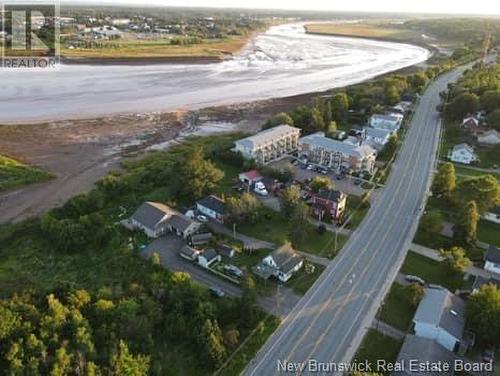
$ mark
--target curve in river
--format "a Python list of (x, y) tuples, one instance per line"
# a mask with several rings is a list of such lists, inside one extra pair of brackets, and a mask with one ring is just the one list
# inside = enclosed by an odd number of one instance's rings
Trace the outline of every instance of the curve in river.
[(203, 65), (175, 64), (132, 66), (65, 65), (53, 70), (0, 70), (0, 123), (36, 121), (63, 118), (88, 117), (111, 114), (150, 111), (170, 111), (181, 108), (195, 109), (210, 106), (288, 96), (325, 90), (360, 82), (375, 76), (425, 61), (429, 56), (428, 50), (412, 45), (353, 38), (334, 37), (306, 34), (302, 25), (282, 25), (273, 27), (250, 42), (241, 54), (222, 63)]

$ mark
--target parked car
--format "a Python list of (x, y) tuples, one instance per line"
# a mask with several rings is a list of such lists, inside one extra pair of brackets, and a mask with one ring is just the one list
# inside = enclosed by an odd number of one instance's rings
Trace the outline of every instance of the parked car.
[(310, 164), (308, 165), (307, 166), (307, 170), (313, 170), (314, 168), (314, 166)]
[(345, 175), (343, 174), (337, 174), (336, 177), (337, 180), (341, 180), (345, 179)]
[(204, 223), (208, 222), (208, 218), (206, 216), (202, 215), (199, 215), (195, 218), (200, 222)]
[(425, 285), (425, 281), (421, 278), (416, 276), (410, 275), (406, 275), (405, 278), (406, 281), (413, 283), (417, 283), (421, 285)]
[(239, 278), (243, 277), (243, 271), (237, 267), (233, 265), (224, 265), (224, 270), (228, 273), (233, 275)]
[(328, 174), (328, 170), (324, 168), (320, 168), (319, 171), (322, 175), (326, 175)]
[(223, 290), (218, 287), (211, 287), (209, 290), (212, 296), (219, 298), (223, 297), (225, 296), (225, 292)]
[(258, 194), (259, 195), (264, 196), (268, 196), (268, 192), (265, 186), (262, 182), (261, 183), (260, 181), (256, 183), (254, 188), (254, 192)]

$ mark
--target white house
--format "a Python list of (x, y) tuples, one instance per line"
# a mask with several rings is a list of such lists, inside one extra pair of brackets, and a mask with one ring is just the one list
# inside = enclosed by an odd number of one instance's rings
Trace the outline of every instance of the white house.
[(365, 130), (365, 138), (367, 143), (372, 147), (377, 150), (381, 150), (387, 144), (392, 133), (389, 130), (366, 127)]
[(196, 208), (200, 213), (221, 223), (224, 223), (225, 205), (224, 201), (213, 195), (211, 195), (197, 201), (196, 204)]
[(381, 129), (390, 131), (392, 133), (396, 133), (400, 129), (404, 116), (401, 114), (393, 113), (388, 114), (375, 114), (370, 117), (369, 122), (369, 126), (376, 129)]
[(204, 268), (208, 268), (212, 265), (216, 263), (221, 261), (221, 256), (213, 249), (208, 249), (201, 253), (198, 257), (198, 264)]
[(477, 136), (477, 139), (480, 144), (487, 145), (495, 145), (500, 144), (500, 132), (497, 131), (493, 129), (482, 133)]
[(292, 276), (296, 272), (302, 268), (303, 264), (303, 258), (298, 255), (293, 249), (290, 244), (287, 243), (282, 246), (270, 254), (262, 260), (262, 263), (268, 266), (274, 270), (274, 276), (278, 278), (281, 282), (287, 282)]
[(413, 320), (415, 336), (430, 339), (434, 341), (450, 351), (456, 352), (460, 347), (463, 336), (465, 321), (465, 302), (461, 299), (447, 290), (438, 286), (439, 287), (427, 288), (425, 294), (418, 307)]
[(238, 177), (239, 181), (247, 185), (252, 186), (257, 182), (262, 180), (263, 176), (256, 170), (249, 170), (251, 171), (244, 172), (239, 174)]
[(484, 265), (484, 269), (493, 273), (500, 274), (500, 249), (496, 246), (491, 244), (488, 249), (484, 257), (485, 264)]
[(145, 202), (134, 212), (129, 221), (133, 228), (141, 230), (149, 237), (154, 238), (158, 237), (166, 233), (168, 229), (167, 222), (173, 215), (177, 213), (176, 211), (165, 205), (157, 202)]
[(473, 162), (477, 161), (477, 157), (471, 145), (464, 143), (453, 146), (455, 147), (450, 151), (448, 156), (451, 161), (464, 164), (470, 164)]

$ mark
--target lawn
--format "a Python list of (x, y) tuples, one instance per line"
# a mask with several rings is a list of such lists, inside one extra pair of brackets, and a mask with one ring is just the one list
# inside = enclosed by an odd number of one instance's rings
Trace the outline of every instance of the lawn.
[(349, 195), (347, 199), (347, 207), (346, 218), (350, 218), (350, 220), (346, 227), (352, 230), (356, 229), (360, 224), (368, 212), (370, 208), (370, 204), (367, 200), (363, 202), (362, 198), (354, 195)]
[(466, 287), (467, 283), (461, 275), (455, 274), (450, 271), (447, 265), (441, 262), (436, 261), (410, 251), (409, 251), (400, 272), (409, 275), (414, 275), (422, 278), (428, 283), (437, 284), (447, 288), (452, 292), (458, 289)]
[[(307, 261), (305, 261), (304, 266), (301, 270), (292, 277), (286, 284), (286, 286), (292, 288), (297, 294), (304, 295), (319, 277), (325, 268), (323, 265), (314, 264)], [(313, 271), (307, 269), (313, 267)]]
[(473, 169), (466, 166), (460, 165), (455, 163), (454, 165), (456, 174), (461, 175), (473, 177), (487, 175), (487, 174), (492, 175), (499, 181), (500, 181), (500, 173), (490, 172), (486, 172)]
[(381, 334), (373, 329), (369, 329), (355, 355), (355, 360), (358, 362), (368, 361), (372, 368), (376, 369), (378, 359), (389, 362), (394, 362), (397, 358), (397, 356), (402, 345), (402, 342)]
[(372, 23), (322, 23), (318, 24), (309, 24), (305, 26), (308, 33), (315, 33), (350, 36), (374, 38), (401, 38), (406, 32), (400, 29), (392, 28), (383, 25)]
[[(290, 234), (292, 230), (289, 221), (280, 213), (276, 212), (264, 207), (262, 218), (256, 223), (250, 224), (250, 223), (237, 226), (237, 231), (243, 234), (280, 245), (290, 240)], [(316, 227), (311, 224), (307, 224), (307, 235), (304, 240), (294, 244), (296, 249), (305, 252), (328, 258), (333, 258), (340, 250), (346, 242), (348, 238), (341, 234), (336, 237), (334, 232), (327, 232), (319, 234)]]
[(477, 238), (481, 241), (486, 243), (493, 244), (500, 247), (500, 225), (489, 222), (484, 220), (480, 220), (478, 226)]
[(405, 332), (408, 330), (411, 324), (416, 308), (409, 303), (408, 290), (402, 285), (396, 282), (392, 286), (389, 293), (386, 297), (379, 314), (379, 319), (388, 324)]
[(0, 155), (0, 192), (5, 190), (19, 187), (25, 185), (45, 181), (53, 177), (53, 174), (45, 170), (25, 164), (8, 157)]

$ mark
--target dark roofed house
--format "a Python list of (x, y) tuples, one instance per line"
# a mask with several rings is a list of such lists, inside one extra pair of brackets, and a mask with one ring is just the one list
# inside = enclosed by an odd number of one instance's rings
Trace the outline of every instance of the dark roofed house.
[(462, 344), (465, 322), (465, 302), (460, 298), (442, 287), (434, 288), (426, 288), (424, 297), (418, 307), (413, 320), (415, 334), (416, 336), (433, 340), (448, 350), (457, 352)]
[(201, 224), (193, 220), (182, 214), (175, 214), (169, 218), (166, 223), (169, 230), (177, 235), (182, 237), (186, 239), (197, 231)]
[(213, 249), (208, 249), (201, 253), (198, 257), (198, 264), (205, 268), (209, 268), (211, 265), (221, 261), (221, 256)]
[(476, 276), (472, 287), (472, 291), (473, 293), (478, 291), (483, 285), (493, 284), (494, 285), (499, 289), (500, 289), (500, 279), (492, 278), (487, 278), (480, 276)]
[(200, 251), (187, 245), (186, 245), (179, 251), (180, 256), (190, 261), (196, 261), (200, 253)]
[(295, 252), (295, 251), (289, 243), (282, 246), (270, 254), (262, 260), (262, 263), (274, 269), (274, 274), (279, 280), (283, 282), (287, 282), (292, 276), (296, 272), (302, 268), (303, 264), (303, 258)]
[(196, 207), (198, 211), (204, 215), (217, 221), (224, 224), (225, 206), (224, 201), (213, 195), (210, 195), (196, 202)]
[(134, 213), (130, 218), (130, 222), (133, 228), (139, 229), (145, 232), (145, 234), (149, 237), (155, 238), (164, 234), (168, 230), (167, 221), (177, 212), (164, 204), (153, 202), (144, 202)]
[(484, 269), (490, 272), (500, 275), (500, 248), (496, 246), (491, 244), (488, 249), (484, 257), (485, 265), (484, 264)]
[(212, 233), (210, 232), (202, 232), (204, 233), (199, 233), (191, 235), (189, 239), (189, 243), (192, 245), (200, 245), (209, 243), (212, 237)]
[(218, 250), (219, 254), (225, 257), (229, 257), (230, 258), (234, 257), (235, 253), (235, 249), (230, 246), (226, 245), (223, 245), (218, 248)]
[(320, 189), (318, 193), (310, 192), (310, 197), (314, 213), (322, 218), (326, 215), (330, 216), (333, 220), (337, 220), (341, 219), (345, 211), (346, 204), (347, 200), (347, 195), (344, 193), (337, 190)]

